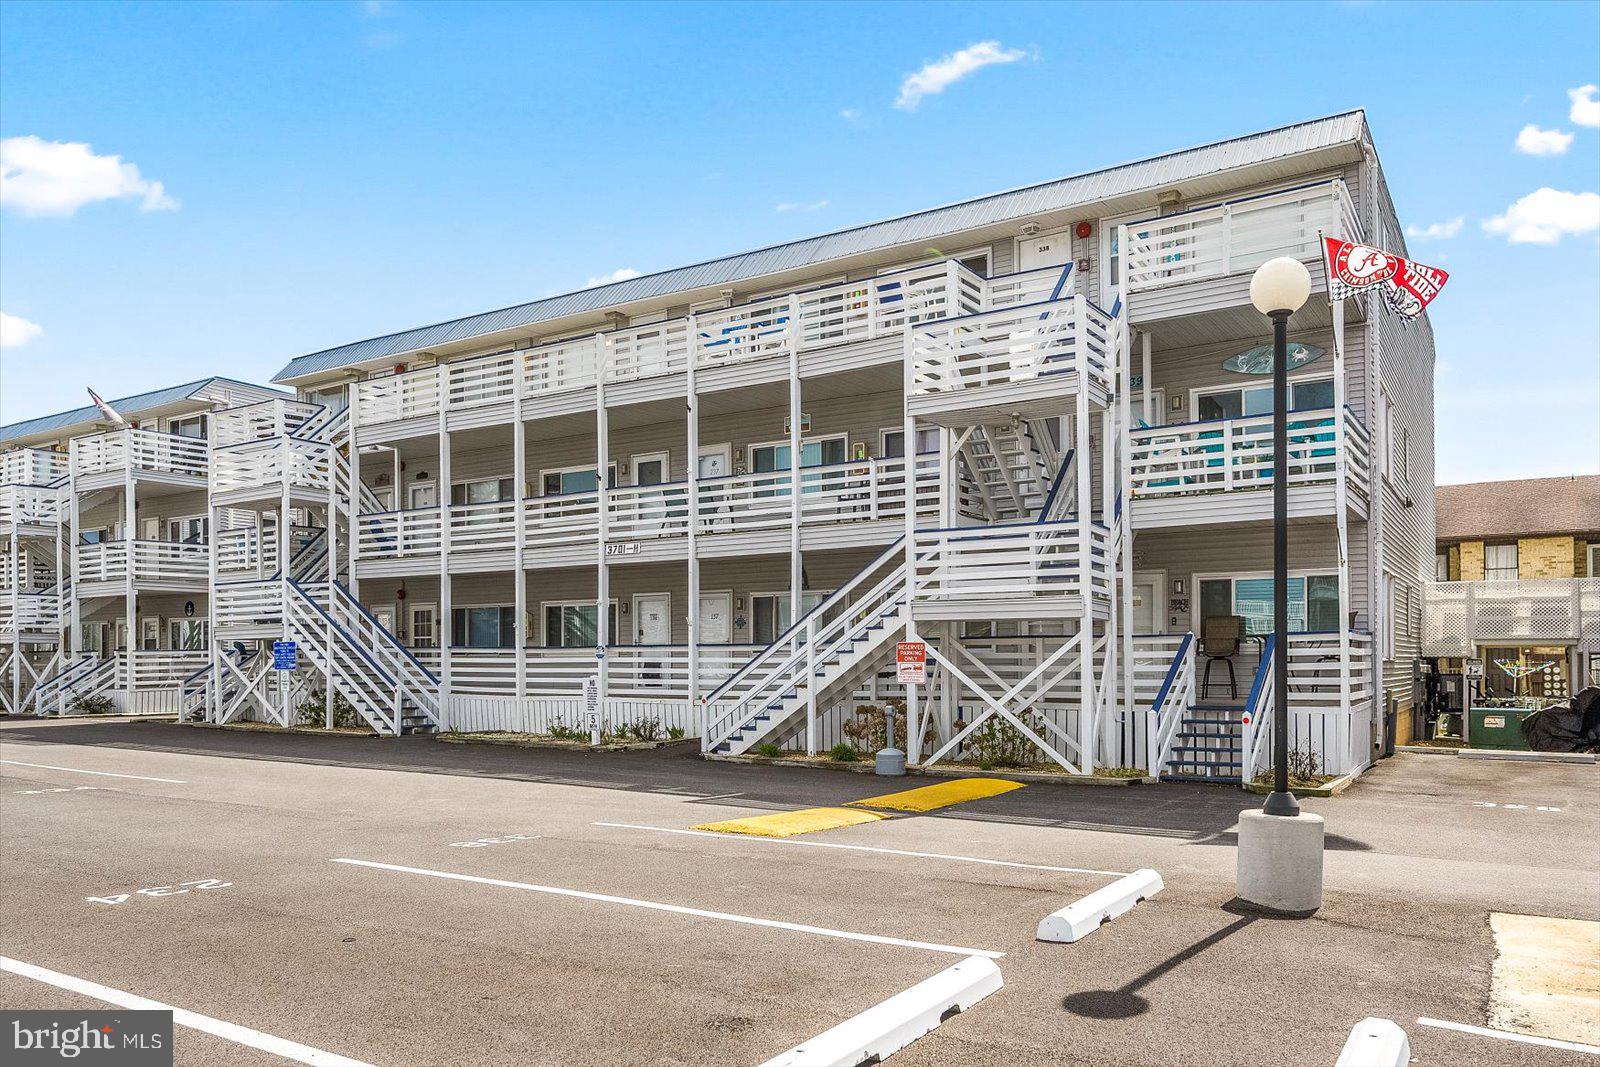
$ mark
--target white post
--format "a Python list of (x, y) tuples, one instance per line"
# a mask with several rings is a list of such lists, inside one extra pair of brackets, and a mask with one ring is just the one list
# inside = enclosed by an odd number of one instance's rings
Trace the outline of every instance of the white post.
[(1079, 293), (1074, 299), (1074, 322), (1081, 333), (1080, 342), (1076, 347), (1077, 383), (1075, 414), (1075, 445), (1079, 459), (1076, 475), (1077, 503), (1077, 528), (1081, 601), (1079, 662), (1081, 711), (1079, 716), (1082, 772), (1092, 775), (1095, 759), (1095, 683), (1093, 659), (1094, 619), (1092, 568), (1093, 504), (1089, 462), (1091, 454), (1089, 428), (1089, 380), (1090, 370), (1087, 347), (1087, 315), (1086, 298)]
[[(1333, 427), (1335, 470), (1335, 516), (1336, 526), (1338, 617), (1336, 621), (1339, 650), (1339, 704), (1353, 723), (1354, 710), (1351, 698), (1351, 655), (1349, 614), (1350, 590), (1348, 539), (1348, 442), (1344, 408), (1346, 391), (1344, 353), (1345, 345), (1344, 300), (1335, 300), (1333, 307), (1333, 327), (1334, 341), (1333, 364), (1334, 396)], [(1273, 464), (1278, 477), (1288, 477), (1287, 459)], [(1381, 701), (1368, 712), (1381, 712), (1383, 705)], [(1305, 447), (1303, 454), (1309, 462), (1311, 449)], [(1370, 751), (1364, 754), (1363, 762), (1370, 760)]]
[[(348, 387), (347, 405), (349, 409), (348, 424), (349, 478), (346, 508), (348, 519), (349, 557), (350, 561), (348, 586), (353, 599), (360, 603), (360, 582), (358, 568), (359, 518), (361, 503), (361, 479), (359, 446), (357, 436), (359, 409), (357, 403), (358, 383), (352, 381)], [(395, 485), (394, 492), (398, 501), (399, 487)]]
[(686, 321), (687, 368), (686, 373), (686, 440), (687, 462), (686, 482), (687, 500), (687, 598), (688, 642), (687, 660), (688, 680), (686, 693), (689, 716), (701, 715), (701, 750), (706, 752), (709, 740), (705, 713), (699, 710), (701, 700), (699, 639), (700, 571), (698, 555), (699, 499), (699, 425), (696, 356), (696, 316), (691, 312)]
[(126, 654), (122, 665), (124, 673), (121, 679), (124, 703), (123, 710), (127, 711), (132, 703), (133, 657), (138, 646), (137, 615), (137, 599), (135, 579), (136, 564), (137, 513), (133, 429), (123, 430), (125, 473), (124, 487), (125, 501), (124, 534), (125, 570)]
[(523, 418), (524, 376), (522, 372), (523, 355), (514, 352), (513, 413), (512, 448), (513, 452), (514, 594), (514, 651), (515, 695), (519, 714), (524, 714), (527, 688), (526, 651), (527, 597), (525, 563), (527, 533), (523, 500), (526, 489), (526, 428)]
[[(1121, 617), (1121, 697), (1123, 720), (1124, 757), (1131, 766), (1137, 758), (1140, 720), (1137, 715), (1134, 682), (1133, 584), (1134, 510), (1131, 458), (1131, 402), (1127, 368), (1131, 361), (1130, 302), (1125, 294), (1114, 333), (1118, 338), (1118, 365), (1121, 420), (1118, 443), (1120, 455), (1119, 483), (1122, 502), (1119, 601), (1117, 607)], [(1151, 407), (1151, 340), (1147, 332), (1141, 335), (1145, 422), (1157, 426)], [(1165, 613), (1165, 605), (1159, 602), (1153, 605), (1152, 618), (1159, 633), (1162, 629), (1160, 622)]]
[[(451, 530), (450, 515), (452, 455), (451, 438), (447, 420), (449, 391), (441, 384), (439, 402), (439, 466), (436, 496), (439, 517), (440, 537), (440, 618), (436, 625), (440, 632), (440, 708), (442, 717), (447, 721), (453, 718), (451, 691), (452, 687), (453, 585), (450, 568), (451, 546)], [(395, 484), (396, 507), (404, 504), (403, 487)], [(440, 378), (442, 384), (445, 377), (441, 369)]]
[[(333, 596), (333, 587), (339, 573), (337, 527), (338, 459), (331, 437), (327, 444), (327, 495), (324, 536), (327, 540), (327, 578), (329, 586), (330, 620)], [(331, 622), (325, 624), (325, 647), (328, 651), (326, 658), (324, 709), (325, 728), (331, 730), (335, 721), (335, 694), (337, 683), (336, 668), (332, 652), (334, 639)]]
[(609, 422), (606, 395), (606, 339), (603, 333), (596, 332), (595, 337), (597, 368), (596, 391), (596, 470), (598, 521), (597, 548), (597, 604), (598, 698), (601, 704), (601, 715), (608, 707), (608, 672), (610, 625), (610, 566), (607, 554), (609, 531)]
[[(789, 388), (789, 424), (791, 519), (790, 542), (790, 620), (792, 625), (802, 616), (803, 582), (801, 530), (802, 525), (801, 472), (803, 442), (802, 427), (802, 382), (800, 376), (798, 347), (791, 335), (788, 354)], [(798, 295), (790, 295), (791, 324), (797, 324), (799, 301)], [(808, 684), (814, 684), (814, 676)]]

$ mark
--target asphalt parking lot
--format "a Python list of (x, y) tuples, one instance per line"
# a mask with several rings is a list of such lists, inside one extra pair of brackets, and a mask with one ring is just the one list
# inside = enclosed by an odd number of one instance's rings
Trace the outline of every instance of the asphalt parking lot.
[[(1490, 911), (1600, 920), (1598, 768), (1505, 764), (1406, 754), (1384, 763), (1341, 797), (1305, 802), (1328, 819), (1327, 903), (1311, 920), (1262, 918), (1233, 902), (1234, 820), (1253, 800), (1235, 789), (1179, 784), (1119, 789), (1037, 785), (943, 809), (781, 840), (692, 832), (705, 822), (856, 800), (911, 785), (842, 772), (705, 763), (683, 749), (600, 754), (195, 729), (160, 723), (4, 721), (0, 726), (0, 909), (5, 957), (365, 1064), (759, 1064), (976, 952), (997, 958), (1005, 988), (893, 1057), (895, 1064), (1333, 1064), (1352, 1025), (1366, 1015), (1394, 1019), (1409, 1032), (1414, 1064), (1508, 1065), (1595, 1062), (1582, 1053), (1418, 1024), (1420, 1018), (1484, 1027), (1494, 952)], [(1074, 945), (1035, 942), (1038, 919), (1128, 871), (1159, 870), (1166, 890)], [(179, 1064), (281, 1063), (280, 1055), (192, 1028), (178, 1030)], [(83, 992), (0, 972), (0, 1002), (9, 1008), (101, 1007)]]

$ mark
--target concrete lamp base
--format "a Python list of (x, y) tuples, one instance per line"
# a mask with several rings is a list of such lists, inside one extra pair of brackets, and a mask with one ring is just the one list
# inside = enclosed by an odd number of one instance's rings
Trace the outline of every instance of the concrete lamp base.
[(1240, 899), (1255, 906), (1276, 912), (1309, 916), (1321, 907), (1323, 892), (1324, 820), (1320, 815), (1304, 813), (1292, 816), (1275, 816), (1253, 809), (1241, 813), (1239, 824), (1237, 870), (1237, 891)]
[(877, 752), (875, 759), (875, 774), (882, 776), (904, 776), (907, 772), (907, 765), (906, 754), (901, 750), (890, 747)]

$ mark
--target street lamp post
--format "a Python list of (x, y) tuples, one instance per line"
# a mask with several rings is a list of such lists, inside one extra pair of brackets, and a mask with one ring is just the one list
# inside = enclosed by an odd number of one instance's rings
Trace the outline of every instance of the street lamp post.
[(1260, 266), (1251, 278), (1250, 295), (1256, 309), (1270, 318), (1273, 326), (1273, 546), (1274, 686), (1273, 791), (1266, 799), (1262, 812), (1276, 816), (1298, 816), (1299, 807), (1288, 785), (1288, 538), (1287, 327), (1289, 317), (1306, 303), (1312, 287), (1308, 270), (1297, 258), (1278, 257)]

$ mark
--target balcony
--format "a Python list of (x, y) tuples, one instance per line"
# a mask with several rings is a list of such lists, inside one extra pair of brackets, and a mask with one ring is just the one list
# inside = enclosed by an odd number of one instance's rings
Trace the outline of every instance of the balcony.
[[(1215, 523), (1269, 521), (1272, 516), (1271, 490), (1276, 472), (1272, 448), (1272, 415), (1261, 415), (1137, 429), (1129, 434), (1134, 527), (1155, 528)], [(1289, 460), (1287, 464), (1290, 518), (1335, 514), (1337, 481), (1343, 467), (1349, 512), (1362, 519), (1368, 515), (1371, 456), (1371, 439), (1351, 410), (1343, 409), (1343, 455), (1341, 463), (1338, 427), (1334, 409), (1291, 412), (1288, 421)]]
[(1080, 296), (1034, 304), (1019, 305), (917, 326), (911, 331), (907, 410), (921, 418), (951, 426), (970, 425), (988, 420), (1057, 415), (1062, 412), (1065, 399), (1087, 389), (1092, 404), (1103, 405), (1110, 391), (1115, 345), (1112, 314)]
[[(479, 553), (485, 558), (465, 561), (466, 569), (510, 568), (519, 509), (524, 523), (524, 541), (548, 566), (592, 562), (600, 529), (601, 494), (593, 491), (505, 501), (360, 515), (356, 526), (357, 560), (363, 563), (437, 557), (443, 544), (442, 515), (447, 515), (453, 564), (461, 553)], [(839, 545), (860, 544), (865, 533), (857, 524), (880, 523), (878, 541), (896, 537), (905, 518), (905, 459), (866, 459), (800, 469), (800, 528), (826, 540), (837, 529)], [(785, 548), (795, 509), (793, 476), (788, 470), (701, 480), (698, 484), (698, 532), (703, 556), (736, 555), (781, 534)], [(605, 495), (607, 544), (616, 555), (682, 559), (691, 515), (687, 482), (611, 488)], [(937, 518), (940, 502), (936, 460), (930, 455), (919, 462), (916, 510), (925, 521)]]
[(74, 439), (70, 445), (71, 468), (78, 492), (111, 486), (129, 476), (186, 487), (203, 488), (207, 477), (210, 448), (206, 440), (142, 429), (124, 429), (89, 437)]
[(1362, 230), (1344, 182), (1337, 179), (1125, 224), (1121, 229), (1124, 265), (1124, 282), (1133, 324), (1224, 308), (1248, 309), (1248, 281), (1254, 269), (1273, 257), (1290, 256), (1304, 261), (1312, 272), (1314, 291), (1325, 291), (1321, 236), (1360, 241)]
[[(1058, 288), (1063, 269), (1054, 267), (987, 279), (951, 260), (856, 281), (835, 283), (662, 322), (597, 333), (522, 350), (470, 359), (357, 383), (354, 404), (361, 442), (427, 431), (443, 409), (450, 430), (507, 422), (515, 398), (521, 396), (524, 418), (592, 408), (594, 397), (585, 392), (604, 382), (610, 400), (623, 402), (681, 395), (683, 384), (671, 380), (694, 364), (703, 389), (725, 388), (786, 375), (790, 352), (815, 353), (878, 342), (877, 360), (899, 359), (902, 334), (908, 325), (1048, 299)], [(812, 374), (829, 369), (828, 357), (813, 355), (806, 363)]]
[[(451, 692), (458, 696), (514, 696), (520, 654), (526, 695), (533, 697), (581, 697), (585, 680), (600, 671), (593, 649), (530, 646), (520, 649), (451, 648)], [(606, 648), (607, 697), (646, 700), (689, 700), (689, 649), (683, 645), (613, 646)], [(702, 645), (699, 649), (700, 693), (708, 693), (732, 674), (763, 646), (751, 645)], [(440, 671), (441, 653), (435, 648), (412, 650), (417, 659), (436, 674)]]
[(209, 579), (210, 558), (208, 545), (156, 540), (121, 540), (78, 545), (75, 554), (73, 572), (79, 595), (84, 597), (120, 595), (122, 588), (107, 588), (106, 583), (125, 583), (129, 576), (130, 550), (131, 543), (132, 576), (141, 591), (169, 591), (186, 592), (205, 587)]
[(67, 474), (69, 461), (67, 454), (49, 450), (23, 447), (0, 454), (0, 485), (44, 486)]
[(1105, 617), (1109, 610), (1112, 581), (1111, 541), (1107, 528), (1096, 522), (1085, 524), (1072, 520), (921, 530), (915, 533), (914, 615), (923, 619), (1068, 617), (1077, 615), (1087, 604), (1097, 617)]
[[(58, 593), (52, 591), (21, 591), (0, 593), (0, 642), (10, 643), (21, 630), (25, 640), (53, 640), (61, 627), (60, 599)], [(36, 636), (29, 639), (29, 632)]]
[[(278, 538), (275, 530), (269, 526), (265, 532), (253, 527), (236, 528), (219, 531), (216, 537), (217, 569), (222, 580), (236, 580), (249, 576), (266, 579), (278, 571)], [(323, 535), (324, 531), (322, 527), (296, 526), (291, 531), (291, 556)]]
[(1422, 649), (1424, 655), (1474, 658), (1480, 645), (1573, 645), (1588, 651), (1600, 652), (1600, 577), (1587, 578), (1435, 583), (1425, 586)]
[(212, 442), (214, 447), (222, 447), (294, 434), (315, 423), (324, 415), (326, 410), (322, 405), (285, 399), (275, 399), (219, 411), (212, 415)]
[(22, 528), (25, 534), (31, 528), (35, 535), (45, 532), (52, 532), (63, 512), (61, 490), (33, 484), (2, 484), (0, 488), (0, 529), (8, 532)]

